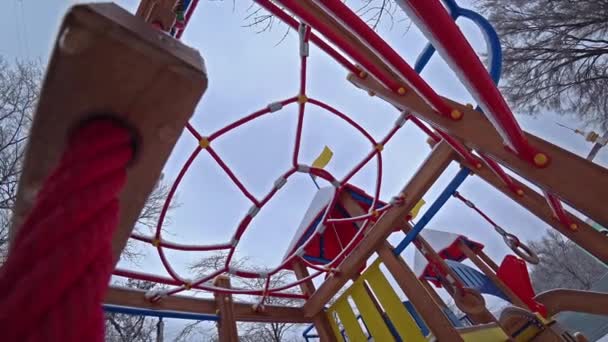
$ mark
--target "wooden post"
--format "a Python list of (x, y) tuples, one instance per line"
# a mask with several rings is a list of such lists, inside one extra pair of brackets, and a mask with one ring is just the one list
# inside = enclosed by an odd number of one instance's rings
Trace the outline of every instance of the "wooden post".
[(414, 273), (402, 259), (394, 254), (392, 248), (389, 243), (385, 241), (378, 250), (381, 259), (400, 287), (414, 306), (436, 338), (440, 341), (463, 341), (461, 337), (441, 308), (436, 304), (432, 297), (425, 289)]
[[(327, 341), (332, 342), (336, 342), (337, 338), (334, 333), (332, 329), (330, 324), (329, 319), (325, 311), (321, 311), (312, 317), (314, 326), (321, 341), (323, 342)], [(305, 266), (301, 262), (296, 260), (292, 265), (295, 275), (298, 280), (309, 276), (309, 273)], [(300, 284), (301, 289), (304, 294), (311, 295), (315, 292), (315, 288), (314, 284), (311, 279)]]
[(149, 195), (157, 183), (163, 166), (207, 86), (207, 78), (203, 60), (198, 52), (157, 31), (137, 17), (116, 5), (109, 3), (78, 4), (69, 10), (59, 30), (59, 34), (47, 70), (30, 133), (17, 193), (10, 235), (12, 239), (28, 215), (40, 186), (57, 164), (71, 131), (81, 123), (103, 114), (129, 124), (138, 136), (137, 153), (128, 170), (126, 183), (120, 196), (120, 216), (119, 225), (113, 236), (113, 257), (116, 262)]
[(505, 284), (502, 281), (489, 266), (480, 259), (474, 251), (469, 248), (466, 244), (461, 241), (459, 244), (459, 247), (464, 254), (476, 265), (478, 269), (488, 276), (493, 283), (508, 297), (512, 304), (523, 308), (528, 309), (528, 308), (518, 296)]
[(391, 208), (385, 212), (374, 226), (370, 228), (360, 243), (342, 262), (336, 275), (327, 279), (322, 285), (309, 299), (303, 307), (306, 316), (312, 316), (319, 312), (327, 302), (359, 269), (374, 252), (378, 245), (384, 242), (398, 222), (410, 212), (420, 199), (445, 170), (454, 157), (452, 149), (444, 142), (439, 142), (416, 173), (402, 190), (404, 201), (402, 205)]
[[(558, 220), (554, 216), (544, 197), (540, 194), (519, 181), (512, 179), (515, 186), (523, 190), (524, 195), (520, 196), (516, 194), (499, 179), (492, 171), (486, 168), (480, 169), (471, 169), (476, 175), (523, 207), (553, 228), (579, 245), (604, 263), (608, 265), (608, 237), (593, 228), (572, 214), (568, 215), (571, 221), (579, 226), (577, 230), (573, 230), (566, 227)], [(599, 201), (601, 199), (595, 198)]]
[[(229, 294), (223, 294), (215, 292), (214, 295), (217, 307), (219, 319), (217, 325), (218, 329), (219, 342), (238, 342), (238, 336), (234, 312), (234, 308), (232, 296)], [(214, 280), (214, 285), (218, 287), (230, 288), (230, 278), (222, 275), (216, 277)]]

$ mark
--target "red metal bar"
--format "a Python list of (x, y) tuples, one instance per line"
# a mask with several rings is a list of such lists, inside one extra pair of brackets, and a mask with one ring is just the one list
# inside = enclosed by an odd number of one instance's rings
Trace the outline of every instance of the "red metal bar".
[(507, 144), (522, 158), (531, 162), (540, 167), (546, 166), (549, 161), (548, 156), (538, 151), (529, 144), (523, 132), (510, 109), (482, 63), (469, 43), (440, 1), (436, 0), (407, 0), (398, 2), (418, 26), (428, 39), (456, 73), (482, 108), (487, 117), (491, 121)]
[(402, 76), (404, 81), (426, 101), (430, 105), (441, 114), (448, 117), (452, 117), (452, 108), (446, 104), (444, 100), (427, 84), (403, 58), (364, 21), (347, 6), (342, 1), (330, 0), (314, 0), (319, 3), (341, 21), (344, 26), (348, 28), (359, 37), (371, 48), (376, 51), (376, 54), (389, 64)]

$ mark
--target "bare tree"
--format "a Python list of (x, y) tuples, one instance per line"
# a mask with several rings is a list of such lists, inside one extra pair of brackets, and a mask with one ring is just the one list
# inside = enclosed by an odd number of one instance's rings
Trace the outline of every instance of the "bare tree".
[[(150, 194), (139, 216), (134, 229), (135, 232), (145, 235), (151, 235), (155, 231), (161, 213), (170, 190), (170, 186), (164, 182), (164, 174), (161, 174), (161, 177), (155, 187)], [(126, 245), (121, 255), (122, 259), (135, 263), (137, 263), (142, 256), (142, 252), (138, 247), (133, 240), (128, 240)], [(180, 205), (177, 199), (177, 195), (174, 195), (164, 220), (164, 226), (171, 222), (170, 212)]]
[(540, 292), (556, 288), (563, 288), (587, 290), (606, 273), (607, 269), (606, 267), (571, 241), (566, 239), (556, 231), (551, 230), (539, 241), (531, 242), (529, 245), (532, 250), (537, 253), (540, 259), (540, 263), (532, 268), (531, 276), (533, 285), (536, 291)]
[[(377, 30), (381, 24), (385, 23), (389, 25), (389, 29), (393, 28), (395, 23), (406, 22), (407, 18), (406, 17), (394, 0), (361, 0), (361, 6), (355, 10), (361, 17), (364, 20), (375, 30)], [(407, 20), (406, 31), (408, 31), (410, 23)]]
[(9, 229), (13, 207), (16, 196), (17, 185), (21, 170), (24, 151), (31, 121), (31, 116), (39, 94), (39, 86), (43, 68), (37, 63), (20, 62), (11, 64), (0, 56), (0, 265), (4, 261), (8, 248)]
[(521, 110), (532, 114), (542, 110), (551, 110), (559, 113), (577, 115), (588, 124), (596, 124), (608, 129), (608, 99), (605, 95), (608, 88), (608, 0), (477, 0), (477, 5), (486, 13), (498, 32), (504, 51), (504, 72), (506, 80), (502, 88), (509, 100)]
[[(389, 29), (393, 28), (395, 23), (406, 23), (404, 27), (406, 32), (409, 28), (411, 23), (407, 19), (403, 12), (399, 10), (399, 7), (394, 0), (361, 0), (355, 3), (359, 6), (354, 9), (361, 17), (365, 21), (376, 31), (380, 26), (384, 24), (388, 25)], [(247, 11), (248, 13), (245, 18), (245, 26), (253, 28), (258, 33), (269, 31), (276, 27), (286, 30), (285, 35), (281, 38), (281, 42), (289, 32), (289, 27), (281, 23), (281, 21), (252, 1)], [(233, 1), (233, 9), (235, 5)]]

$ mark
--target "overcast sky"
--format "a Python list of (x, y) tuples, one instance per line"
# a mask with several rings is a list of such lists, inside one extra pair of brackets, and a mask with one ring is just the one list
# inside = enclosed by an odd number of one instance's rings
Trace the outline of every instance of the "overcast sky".
[[(231, 1), (202, 1), (182, 40), (199, 49), (207, 64), (209, 87), (192, 120), (193, 125), (205, 135), (272, 102), (297, 95), (299, 73), (297, 35), (292, 32), (277, 46), (285, 32), (285, 25), (275, 25), (269, 33), (257, 34), (253, 28), (245, 27), (248, 1), (237, 1), (234, 10)], [(179, 208), (172, 212), (168, 240), (187, 243), (211, 243), (228, 241), (250, 204), (204, 151), (195, 162), (178, 191)], [(269, 191), (277, 177), (288, 169), (291, 158), (297, 111), (294, 105), (234, 131), (214, 142), (214, 148), (255, 196), (260, 198)], [(300, 174), (292, 177), (278, 195), (256, 217), (239, 245), (237, 255), (250, 257), (256, 264), (270, 267), (279, 263), (316, 189), (307, 176)], [(0, 14), (0, 54), (9, 59), (38, 59), (46, 63), (61, 18), (72, 1), (60, 0), (8, 0)], [(316, 48), (312, 48), (309, 69), (309, 96), (322, 100), (346, 113), (371, 132), (376, 139), (383, 137), (393, 124), (399, 113), (389, 105), (357, 89), (345, 80), (346, 71)], [(300, 162), (310, 164), (325, 144), (336, 154), (327, 169), (340, 179), (370, 150), (368, 143), (352, 129), (324, 112), (309, 106), (306, 115)], [(429, 152), (425, 135), (407, 123), (383, 150), (383, 171), (382, 196), (386, 201), (399, 191)], [(539, 238), (548, 226), (475, 177), (471, 177), (459, 190), (475, 202), (506, 230), (526, 241)], [(466, 235), (486, 245), (486, 252), (499, 262), (508, 251), (502, 241), (486, 223), (458, 201), (451, 200), (431, 223), (430, 227)], [(577, 127), (576, 120), (544, 114), (536, 118), (517, 116), (524, 129), (580, 155), (585, 155), (591, 147), (583, 138), (555, 125), (555, 120)], [(471, 97), (445, 64), (436, 55), (422, 75), (440, 94), (464, 102), (472, 102)], [(397, 21), (392, 29), (385, 25), (379, 31), (394, 48), (412, 64), (426, 42), (414, 26), (407, 34), (404, 23)], [(165, 180), (172, 181), (197, 142), (189, 134), (184, 134), (165, 168)], [(352, 182), (371, 193), (374, 185), (376, 162), (371, 162)], [(188, 277), (185, 266), (202, 254), (167, 252), (177, 271)], [(459, 169), (453, 164), (425, 197), (427, 203), (433, 200)], [(155, 251), (147, 249), (150, 253), (137, 269), (165, 274)], [(482, 37), (471, 25), (465, 23), (461, 26), (479, 52), (485, 51)], [(137, 0), (125, 0), (118, 3), (133, 12)], [(602, 151), (596, 160), (601, 164), (607, 165), (608, 153)], [(403, 237), (394, 235), (390, 240), (395, 243)], [(354, 9), (358, 1), (349, 1)]]

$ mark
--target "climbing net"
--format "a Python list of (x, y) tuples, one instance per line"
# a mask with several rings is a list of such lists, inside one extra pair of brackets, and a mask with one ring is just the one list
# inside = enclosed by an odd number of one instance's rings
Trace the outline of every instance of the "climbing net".
[[(171, 289), (151, 294), (154, 299), (192, 289), (224, 293), (261, 296), (261, 304), (267, 296), (302, 298), (307, 296), (284, 291), (322, 274), (337, 272), (339, 264), (352, 250), (368, 228), (393, 206), (398, 205), (403, 198), (402, 193), (396, 196), (387, 204), (377, 208), (382, 182), (382, 151), (401, 127), (408, 121), (425, 131), (435, 143), (443, 139), (465, 162), (475, 168), (481, 168), (483, 163), (493, 170), (513, 192), (522, 195), (522, 191), (495, 161), (480, 153), (475, 155), (459, 141), (440, 129), (432, 129), (408, 112), (401, 112), (393, 125), (381, 140), (376, 140), (366, 130), (344, 113), (319, 99), (307, 95), (307, 63), (309, 56), (309, 43), (313, 43), (351, 73), (351, 77), (362, 79), (372, 77), (397, 96), (404, 96), (412, 90), (439, 115), (455, 121), (460, 120), (464, 114), (440, 96), (418, 75), (435, 51), (434, 45), (441, 47), (442, 55), (477, 90), (478, 110), (488, 111), (493, 123), (505, 141), (506, 146), (521, 158), (541, 167), (548, 165), (549, 157), (529, 144), (504, 101), (494, 86), (500, 75), (500, 50), (495, 33), (484, 19), (474, 12), (461, 8), (452, 0), (443, 1), (451, 13), (431, 7), (442, 5), (437, 1), (411, 1), (402, 6), (415, 22), (437, 39), (424, 50), (413, 69), (391, 47), (358, 16), (340, 1), (315, 0), (325, 12), (320, 14), (307, 6), (305, 2), (294, 0), (278, 1), (303, 22), (299, 22), (269, 0), (254, 0), (257, 4), (298, 32), (300, 61), (299, 89), (297, 95), (270, 104), (206, 136), (201, 135), (190, 123), (186, 128), (198, 144), (184, 164), (171, 188), (153, 236), (133, 234), (132, 238), (154, 246), (170, 278), (119, 269), (115, 270), (116, 275), (173, 285)], [(324, 179), (336, 189), (313, 233), (277, 267), (261, 272), (254, 272), (230, 267), (236, 248), (254, 218), (295, 173), (305, 173)], [(201, 153), (207, 153), (251, 203), (251, 207), (238, 224), (230, 241), (211, 245), (186, 245), (169, 241), (162, 236), (162, 229), (168, 209), (178, 187), (194, 161)], [(212, 145), (217, 139), (250, 122), (291, 105), (298, 106), (297, 124), (290, 167), (274, 182), (274, 186), (261, 198), (256, 198), (226, 164)], [(318, 107), (345, 122), (360, 133), (370, 143), (370, 151), (343, 178), (338, 179), (325, 170), (300, 163), (300, 152), (304, 117), (309, 106)], [(369, 212), (361, 216), (337, 219), (329, 214), (347, 183), (373, 158), (376, 162), (376, 180)], [(356, 234), (334, 259), (321, 266), (309, 262), (303, 258), (303, 247), (324, 232), (325, 227), (334, 222), (363, 222)], [(490, 44), (493, 59), (489, 74), (483, 69), (483, 65), (465, 65), (462, 61), (478, 59), (460, 32), (441, 32), (441, 23), (434, 26), (431, 13), (446, 14), (451, 26), (458, 16), (462, 16), (477, 23), (492, 38)], [(185, 279), (173, 269), (165, 254), (165, 249), (185, 251), (228, 251), (224, 266), (195, 280)], [(239, 277), (264, 279), (264, 287), (257, 289), (229, 289), (213, 286), (208, 281), (225, 272)], [(270, 287), (271, 278), (297, 260), (314, 270), (309, 276), (279, 287)], [(178, 6), (178, 23), (167, 32), (180, 39), (199, 1), (182, 0)], [(362, 51), (341, 32), (332, 27), (324, 16), (331, 16), (375, 52), (375, 56), (370, 56)], [(547, 199), (557, 216), (564, 225), (571, 225), (558, 199), (548, 192)], [(390, 65), (392, 69), (382, 68), (382, 64)]]
[[(359, 124), (353, 120), (346, 114), (319, 99), (307, 96), (307, 63), (309, 56), (309, 40), (321, 42), (311, 31), (311, 27), (303, 23), (298, 23), (300, 64), (299, 87), (297, 95), (289, 98), (274, 102), (206, 136), (202, 136), (191, 124), (187, 124), (187, 130), (198, 143), (182, 167), (171, 187), (163, 207), (153, 237), (135, 233), (130, 236), (134, 239), (152, 245), (157, 251), (161, 261), (170, 278), (119, 269), (114, 272), (115, 275), (176, 286), (170, 290), (151, 293), (152, 297), (157, 298), (193, 289), (225, 293), (262, 296), (262, 302), (266, 296), (294, 298), (307, 298), (303, 295), (284, 291), (323, 274), (335, 271), (336, 266), (352, 249), (371, 223), (376, 221), (383, 213), (399, 201), (397, 197), (387, 204), (377, 207), (382, 184), (382, 151), (400, 128), (409, 120), (426, 129), (421, 122), (405, 113), (400, 114), (393, 125), (381, 140), (377, 140)], [(235, 268), (230, 265), (239, 242), (256, 216), (296, 173), (302, 173), (323, 179), (336, 189), (329, 204), (325, 208), (322, 217), (322, 221), (303, 243), (275, 268), (256, 272)], [(181, 182), (195, 160), (202, 153), (207, 153), (218, 165), (251, 204), (250, 208), (238, 224), (230, 241), (223, 243), (208, 245), (189, 245), (172, 242), (163, 237), (163, 227), (170, 204)], [(266, 115), (277, 112), (290, 105), (298, 106), (296, 131), (290, 168), (277, 178), (272, 188), (261, 199), (254, 196), (227, 165), (213, 146), (213, 142), (237, 128)], [(302, 141), (303, 124), (307, 106), (315, 106), (338, 118), (353, 128), (369, 142), (371, 149), (343, 178), (337, 179), (329, 171), (301, 163), (299, 158)], [(336, 203), (346, 184), (373, 158), (376, 162), (375, 187), (370, 211), (364, 215), (346, 218), (331, 218), (330, 210)], [(317, 236), (324, 233), (325, 227), (334, 223), (347, 223), (349, 222), (362, 222), (361, 227), (356, 234), (334, 259), (324, 266), (316, 265), (303, 258), (305, 246)], [(195, 280), (187, 280), (176, 272), (166, 257), (165, 249), (205, 252), (212, 251), (227, 251), (224, 266)], [(209, 283), (213, 278), (224, 273), (245, 278), (263, 278), (265, 286), (259, 289), (228, 289), (214, 286)], [(315, 271), (308, 276), (282, 286), (270, 288), (271, 276), (289, 267), (296, 259)], [(362, 77), (366, 74), (342, 57), (339, 62)], [(324, 46), (338, 56), (337, 52), (325, 44)]]

